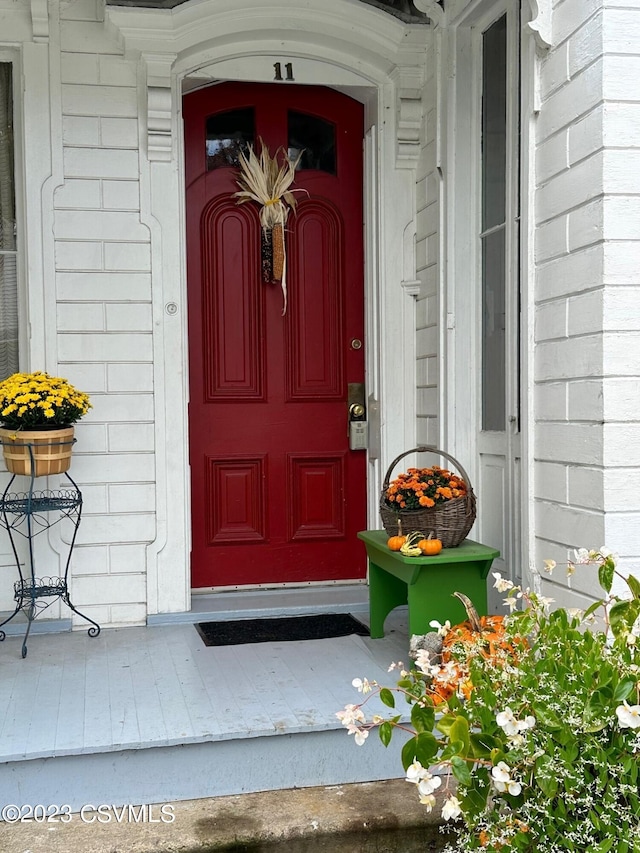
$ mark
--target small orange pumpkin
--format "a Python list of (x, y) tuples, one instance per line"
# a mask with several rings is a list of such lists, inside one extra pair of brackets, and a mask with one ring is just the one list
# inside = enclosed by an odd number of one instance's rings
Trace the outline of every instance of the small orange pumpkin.
[(402, 535), (397, 535), (389, 538), (387, 544), (389, 549), (393, 551), (400, 551), (401, 547), (405, 544), (406, 540), (406, 536)]
[(434, 556), (438, 554), (442, 551), (443, 547), (442, 541), (436, 538), (434, 538), (430, 535), (429, 537), (418, 542), (418, 546), (425, 556)]
[(390, 537), (387, 542), (388, 548), (393, 551), (399, 551), (406, 542), (407, 538), (406, 536), (402, 534), (402, 524), (399, 518), (397, 523), (398, 529), (397, 535)]

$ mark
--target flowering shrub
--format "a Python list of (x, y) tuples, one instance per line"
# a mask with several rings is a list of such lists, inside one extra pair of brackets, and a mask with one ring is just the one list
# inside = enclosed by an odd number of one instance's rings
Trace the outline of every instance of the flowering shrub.
[(391, 482), (385, 493), (385, 499), (389, 505), (396, 509), (418, 509), (422, 507), (433, 508), (437, 503), (465, 496), (467, 492), (467, 486), (463, 479), (447, 470), (434, 465), (427, 468), (410, 468)]
[[(563, 609), (547, 612), (551, 600), (518, 587), (495, 573), (495, 588), (507, 593), (511, 613), (504, 621), (504, 637), (499, 644), (479, 637), (472, 655), (467, 644), (456, 641), (445, 647), (450, 661), (424, 649), (417, 653), (415, 670), (402, 670), (396, 688), (388, 689), (362, 679), (354, 679), (354, 687), (380, 697), (384, 704), (395, 709), (397, 695), (411, 705), (410, 725), (403, 714), (367, 720), (363, 703), (348, 706), (337, 714), (361, 745), (374, 727), (385, 745), (389, 745), (395, 728), (412, 733), (401, 752), (407, 781), (415, 785), (421, 801), (429, 811), (435, 807), (435, 790), (444, 788), (443, 820), (460, 820), (460, 829), (448, 851), (525, 851), (541, 853), (568, 851), (639, 853), (640, 849), (640, 582), (633, 576), (624, 579), (629, 590), (626, 599), (611, 595), (617, 557), (604, 548), (599, 551), (578, 550), (569, 564), (570, 574), (578, 563), (596, 563), (605, 596), (585, 612)], [(445, 668), (456, 686), (445, 701), (439, 688)], [(552, 560), (546, 562), (548, 572), (556, 567)], [(436, 624), (442, 635), (450, 628)]]
[(47, 426), (66, 426), (75, 423), (91, 408), (88, 395), (75, 389), (66, 379), (51, 376), (45, 372), (37, 371), (31, 374), (15, 373), (0, 383), (0, 420), (7, 429), (26, 429)]

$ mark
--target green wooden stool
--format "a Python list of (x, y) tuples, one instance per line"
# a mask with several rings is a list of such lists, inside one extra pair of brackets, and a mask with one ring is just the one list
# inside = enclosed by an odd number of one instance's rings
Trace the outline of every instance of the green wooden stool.
[(400, 553), (389, 550), (387, 546), (388, 535), (384, 530), (359, 532), (358, 536), (365, 544), (369, 562), (370, 634), (372, 638), (384, 637), (384, 623), (387, 616), (395, 607), (408, 603), (409, 619), (409, 635), (421, 635), (430, 631), (429, 621), (436, 620), (443, 624), (448, 619), (452, 625), (464, 621), (466, 614), (461, 602), (452, 594), (457, 591), (466, 594), (472, 601), (480, 615), (487, 615), (487, 592), (486, 581), (493, 559), (500, 556), (500, 551), (467, 539), (456, 548), (444, 549), (437, 556), (421, 557), (406, 557)]

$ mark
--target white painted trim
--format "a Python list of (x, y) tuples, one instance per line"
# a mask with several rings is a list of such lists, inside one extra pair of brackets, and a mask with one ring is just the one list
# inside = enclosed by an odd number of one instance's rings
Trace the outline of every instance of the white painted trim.
[(521, 380), (522, 384), (521, 405), (522, 499), (521, 536), (523, 555), (522, 567), (523, 586), (534, 589), (539, 576), (535, 563), (534, 442), (535, 438), (534, 389), (535, 308), (535, 129), (539, 58), (534, 41), (523, 27), (520, 48), (521, 90), (520, 114), (521, 118), (520, 172), (521, 195), (520, 206), (521, 223), (520, 238), (521, 328)]
[[(444, 169), (447, 180), (445, 200), (447, 272), (441, 318), (447, 356), (444, 367), (449, 387), (443, 389), (443, 409), (447, 414), (443, 435), (445, 443), (457, 457), (468, 461), (472, 483), (478, 483), (478, 453), (476, 431), (480, 416), (479, 388), (475, 371), (468, 371), (467, 364), (478, 364), (481, 357), (481, 340), (479, 308), (476, 298), (465, 292), (464, 282), (478, 281), (480, 262), (475, 224), (479, 221), (479, 158), (469, 154), (479, 151), (479, 77), (473, 33), (484, 29), (511, 7), (506, 0), (459, 0), (448, 7), (451, 22), (443, 39), (443, 48), (450, 57), (452, 67), (446, 67), (450, 84), (443, 96), (447, 112), (442, 121)], [(529, 505), (531, 486), (531, 402), (527, 393), (532, 364), (531, 335), (531, 310), (523, 306), (521, 321), (521, 406), (522, 512), (518, 533), (523, 554), (529, 554), (533, 525)], [(527, 189), (532, 167), (528, 152), (526, 163), (520, 163), (522, 187), (521, 215), (528, 227), (531, 220), (531, 199)], [(528, 244), (523, 246), (520, 264), (522, 301), (528, 305), (530, 298)], [(508, 43), (509, 55), (513, 56), (516, 39), (523, 40), (516, 27)], [(523, 127), (522, 147), (530, 145), (529, 131)], [(530, 56), (521, 44), (521, 67)], [(469, 198), (474, 199), (470, 217)], [(507, 227), (511, 229), (509, 214), (507, 210)]]
[[(188, 420), (187, 318), (181, 92), (187, 77), (199, 84), (222, 79), (273, 80), (273, 61), (291, 58), (314, 85), (330, 85), (365, 103), (366, 126), (370, 131), (365, 149), (367, 393), (380, 403), (379, 459), (369, 465), (369, 524), (378, 524), (377, 504), (380, 475), (387, 461), (416, 442), (415, 298), (401, 285), (416, 280), (413, 241), (406, 236), (415, 234), (415, 168), (420, 152), (421, 97), (430, 28), (406, 26), (377, 10), (349, 0), (323, 0), (322, 9), (303, 6), (296, 0), (281, 0), (276, 5), (250, 0), (239, 10), (234, 0), (190, 0), (172, 11), (123, 7), (106, 8), (107, 23), (122, 41), (128, 55), (141, 58), (140, 102), (143, 116), (140, 151), (142, 215), (151, 230), (158, 502), (157, 537), (147, 550), (148, 613), (171, 612), (189, 609), (190, 512), (187, 461)], [(167, 302), (175, 302), (180, 311), (170, 316), (163, 311)]]
[(529, 4), (531, 11), (531, 19), (526, 23), (526, 27), (533, 33), (537, 45), (539, 49), (546, 52), (553, 44), (553, 31), (552, 27), (553, 19), (553, 13), (552, 0), (529, 0)]
[(33, 38), (34, 42), (46, 43), (49, 39), (49, 13), (47, 0), (30, 0), (30, 9), (32, 25)]

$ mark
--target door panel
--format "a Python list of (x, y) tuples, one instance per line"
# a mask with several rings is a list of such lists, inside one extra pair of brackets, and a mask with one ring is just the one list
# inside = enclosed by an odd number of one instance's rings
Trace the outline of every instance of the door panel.
[[(191, 400), (189, 409), (193, 531), (192, 576), (196, 587), (312, 582), (365, 577), (365, 560), (354, 534), (366, 526), (366, 453), (348, 450), (347, 384), (364, 381), (364, 350), (350, 348), (352, 339), (363, 339), (362, 146), (363, 114), (361, 105), (342, 94), (318, 87), (227, 83), (191, 93), (184, 98), (187, 202), (187, 251)], [(299, 211), (287, 221), (287, 273), (288, 307), (284, 316), (281, 287), (262, 282), (261, 233), (257, 204), (236, 205), (237, 151), (253, 137), (257, 152), (262, 138), (272, 154), (277, 148), (306, 149), (295, 182)]]

